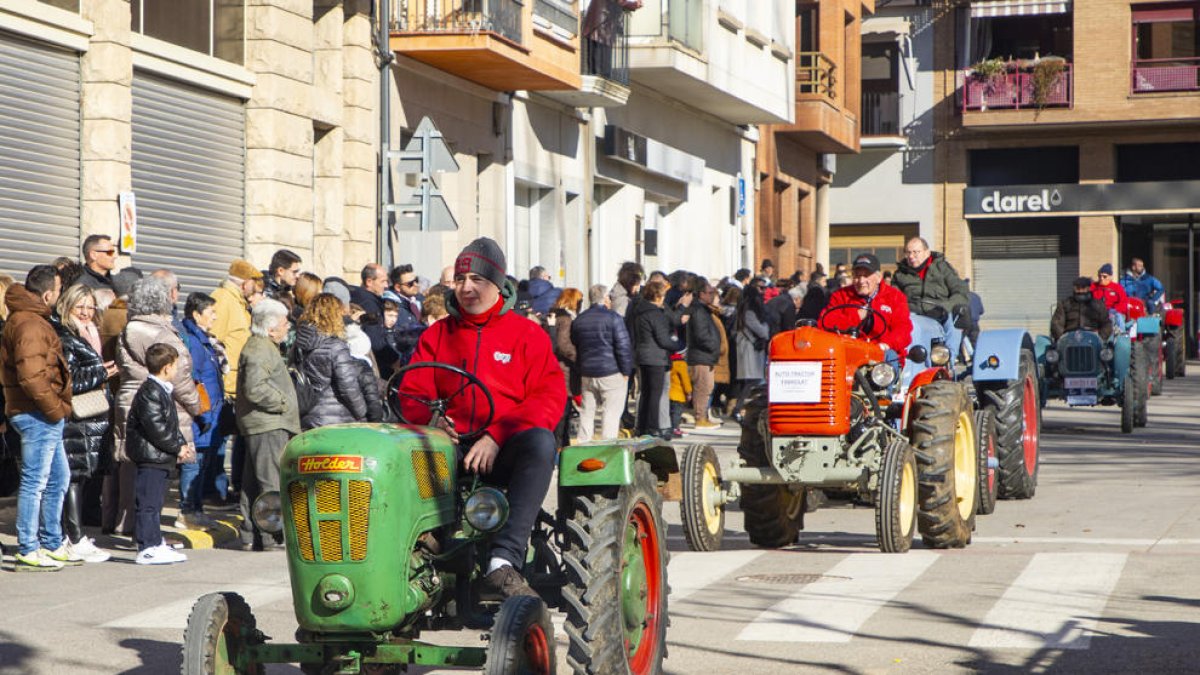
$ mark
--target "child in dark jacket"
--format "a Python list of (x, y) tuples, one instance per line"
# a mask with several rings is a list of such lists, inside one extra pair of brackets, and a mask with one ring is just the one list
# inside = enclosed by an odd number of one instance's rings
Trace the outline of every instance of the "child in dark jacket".
[(135, 563), (145, 565), (169, 564), (186, 561), (187, 557), (164, 543), (160, 527), (160, 520), (168, 479), (175, 465), (180, 462), (190, 461), (193, 453), (179, 429), (179, 419), (172, 393), (179, 353), (172, 345), (156, 343), (147, 350), (145, 362), (149, 375), (136, 394), (128, 414), (126, 436), (126, 452), (137, 467), (135, 486), (136, 517), (134, 534), (138, 549)]

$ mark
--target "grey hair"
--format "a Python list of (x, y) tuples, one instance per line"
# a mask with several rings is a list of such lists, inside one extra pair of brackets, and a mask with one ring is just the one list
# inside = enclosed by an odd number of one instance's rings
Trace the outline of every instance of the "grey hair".
[(167, 284), (169, 290), (172, 289), (178, 288), (179, 284), (178, 279), (175, 273), (169, 269), (164, 268), (160, 268), (152, 272), (152, 276), (161, 280)]
[(166, 284), (161, 278), (149, 277), (138, 280), (130, 293), (128, 303), (128, 316), (132, 318), (137, 316), (152, 315), (170, 316), (172, 308), (169, 291)]
[(795, 285), (788, 289), (788, 294), (791, 298), (796, 299), (802, 299), (806, 293), (806, 289), (800, 285)]
[(589, 301), (591, 305), (602, 304), (609, 289), (604, 284), (597, 284), (589, 287)]
[(252, 334), (261, 337), (269, 337), (269, 331), (273, 329), (278, 325), (280, 320), (285, 320), (289, 313), (287, 307), (282, 303), (274, 299), (264, 298), (255, 305), (252, 310), (252, 321), (250, 329)]

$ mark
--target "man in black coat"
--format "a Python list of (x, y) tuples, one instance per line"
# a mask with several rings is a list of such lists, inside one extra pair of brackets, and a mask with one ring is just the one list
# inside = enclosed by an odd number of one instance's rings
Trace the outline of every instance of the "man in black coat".
[(1058, 303), (1051, 322), (1051, 338), (1056, 341), (1066, 332), (1079, 329), (1098, 331), (1102, 339), (1108, 339), (1112, 332), (1112, 322), (1103, 301), (1093, 296), (1091, 289), (1092, 282), (1091, 278), (1084, 276), (1078, 278), (1074, 283), (1073, 293)]
[(633, 351), (629, 334), (622, 317), (610, 309), (611, 301), (604, 285), (594, 285), (589, 290), (590, 307), (571, 322), (570, 332), (571, 342), (575, 345), (578, 356), (577, 362), (582, 378), (582, 400), (579, 436), (581, 442), (592, 441), (597, 407), (602, 411), (600, 441), (618, 438), (621, 415), (625, 407), (629, 376), (633, 370)]
[(793, 329), (797, 318), (797, 314), (805, 295), (805, 288), (801, 285), (796, 285), (772, 299), (766, 305), (767, 325), (770, 338), (780, 332)]
[(715, 369), (720, 359), (721, 345), (721, 336), (714, 310), (716, 299), (716, 289), (703, 277), (696, 277), (694, 284), (699, 302), (693, 304), (690, 309), (690, 320), (686, 323), (687, 365), (693, 389), (692, 394), (693, 413), (697, 430), (721, 427), (719, 423), (711, 421), (708, 414), (710, 400), (715, 384)]

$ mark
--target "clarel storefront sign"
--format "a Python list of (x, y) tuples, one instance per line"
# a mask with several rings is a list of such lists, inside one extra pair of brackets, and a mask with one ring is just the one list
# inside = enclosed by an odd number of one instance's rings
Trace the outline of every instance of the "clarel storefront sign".
[(1200, 181), (1161, 181), (1155, 182), (1121, 183), (1088, 185), (1068, 184), (969, 187), (964, 189), (964, 216), (968, 218), (990, 218), (1144, 214), (1157, 213), (1181, 213), (1200, 212)]

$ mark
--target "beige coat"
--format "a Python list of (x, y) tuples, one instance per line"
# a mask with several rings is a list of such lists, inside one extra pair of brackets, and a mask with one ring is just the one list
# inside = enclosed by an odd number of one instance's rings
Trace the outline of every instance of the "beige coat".
[(200, 414), (200, 400), (192, 374), (192, 364), (189, 351), (172, 326), (171, 317), (159, 315), (146, 315), (131, 318), (122, 334), (117, 340), (116, 362), (120, 370), (120, 382), (115, 409), (114, 440), (114, 457), (119, 461), (129, 461), (125, 451), (126, 420), (136, 392), (149, 376), (145, 363), (146, 352), (152, 344), (163, 343), (173, 346), (179, 353), (172, 397), (175, 401), (178, 413), (180, 431), (190, 445), (193, 441), (192, 423), (194, 415)]
[(216, 302), (214, 308), (215, 316), (210, 333), (223, 343), (230, 367), (224, 378), (225, 395), (236, 399), (238, 367), (241, 352), (250, 337), (251, 318), (247, 303), (238, 285), (226, 279), (211, 295)]

